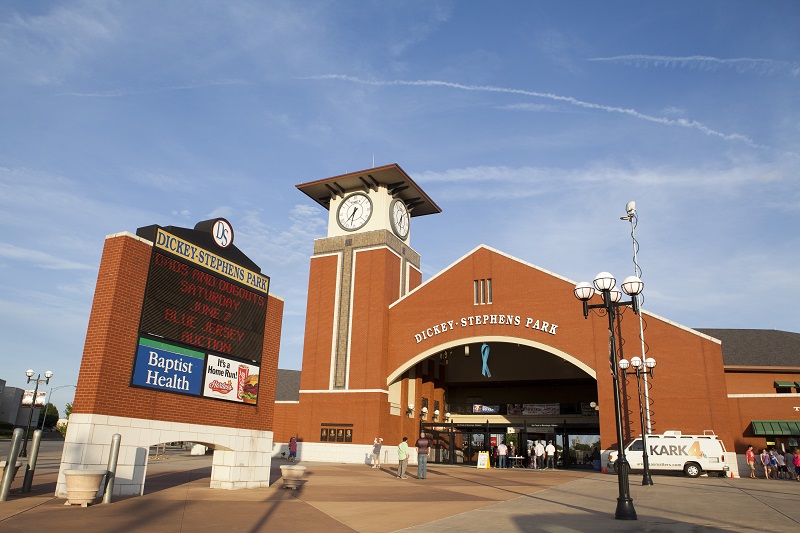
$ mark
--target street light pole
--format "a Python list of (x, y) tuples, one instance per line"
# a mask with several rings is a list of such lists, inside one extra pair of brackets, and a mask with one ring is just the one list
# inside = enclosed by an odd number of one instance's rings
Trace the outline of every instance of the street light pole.
[[(622, 293), (615, 288), (616, 280), (609, 272), (601, 272), (595, 278), (593, 286), (586, 282), (578, 283), (574, 290), (575, 297), (582, 302), (584, 317), (588, 318), (589, 309), (601, 309), (605, 311), (608, 318), (609, 338), (609, 360), (613, 383), (613, 389), (616, 427), (619, 452), (617, 463), (618, 489), (619, 493), (615, 515), (615, 519), (626, 520), (636, 520), (637, 516), (630, 493), (628, 472), (629, 466), (625, 453), (623, 430), (619, 371), (615, 333), (616, 308), (630, 306), (638, 314), (637, 296), (642, 292), (643, 284), (637, 276), (628, 276), (621, 285), (624, 292), (632, 297), (631, 301), (621, 302)], [(589, 300), (595, 295), (595, 289), (600, 292), (603, 298), (603, 303), (589, 305)]]
[[(648, 431), (645, 425), (644, 404), (642, 396), (642, 388), (641, 383), (642, 375), (646, 376), (648, 375), (653, 376), (653, 370), (656, 365), (656, 361), (652, 358), (648, 358), (643, 361), (638, 357), (633, 357), (630, 362), (624, 358), (619, 361), (619, 367), (626, 375), (631, 374), (635, 374), (637, 381), (637, 388), (640, 411), (640, 426), (642, 430), (643, 462), (643, 476), (642, 485), (654, 485), (650, 474), (648, 453), (647, 446), (647, 437)], [(634, 372), (630, 373), (626, 371), (629, 367), (633, 367)], [(644, 366), (647, 370), (643, 369)]]
[(27, 446), (28, 438), (32, 422), (33, 411), (36, 406), (36, 401), (38, 393), (39, 384), (42, 383), (48, 384), (54, 373), (49, 370), (45, 372), (45, 379), (41, 379), (41, 374), (37, 374), (37, 378), (33, 379), (34, 371), (30, 369), (26, 371), (27, 383), (34, 381), (36, 383), (30, 408), (30, 412), (22, 449), (19, 456), (22, 457), (27, 457)]
[(51, 401), (53, 393), (58, 390), (64, 388), (71, 387), (76, 388), (76, 385), (63, 385), (55, 388), (51, 387), (51, 388), (45, 402), (45, 416), (42, 417), (42, 423), (41, 428), (43, 431), (47, 413), (46, 410), (47, 404)]

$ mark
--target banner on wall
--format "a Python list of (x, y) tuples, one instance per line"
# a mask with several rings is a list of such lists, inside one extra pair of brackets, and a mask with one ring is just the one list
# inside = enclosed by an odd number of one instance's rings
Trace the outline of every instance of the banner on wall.
[(560, 404), (556, 403), (550, 403), (546, 404), (507, 404), (507, 414), (510, 415), (535, 416), (560, 415)]
[(258, 399), (259, 375), (259, 367), (236, 360), (142, 337), (139, 341), (131, 385), (165, 391), (255, 405)]
[(259, 378), (259, 367), (215, 355), (209, 353), (205, 367), (205, 386), (202, 393), (206, 397), (251, 404), (257, 403)]
[(196, 395), (200, 395), (203, 379), (203, 370), (205, 353), (140, 337), (139, 345), (137, 349), (132, 380), (132, 385), (165, 391)]
[(500, 406), (498, 405), (473, 404), (473, 414), (499, 414), (500, 410)]

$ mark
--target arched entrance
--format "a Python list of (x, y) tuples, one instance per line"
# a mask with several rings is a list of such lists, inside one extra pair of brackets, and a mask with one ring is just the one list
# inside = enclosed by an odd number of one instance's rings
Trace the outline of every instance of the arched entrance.
[[(420, 429), (431, 434), (434, 444), (431, 463), (475, 464), (479, 451), (489, 451), (501, 441), (514, 446), (516, 460), (512, 462), (520, 467), (530, 465), (529, 449), (536, 440), (551, 441), (557, 446), (560, 466), (568, 467), (577, 462), (583, 464), (587, 447), (599, 440), (599, 419), (594, 406), (597, 402), (597, 382), (594, 370), (567, 354), (548, 346), (526, 339), (493, 337), (478, 339), (468, 339), (446, 346), (438, 346), (409, 360), (409, 365), (434, 365), (438, 370), (429, 376), (443, 389), (444, 405), (430, 405), (425, 397), (420, 408)], [(395, 374), (399, 379), (404, 373), (399, 369)]]

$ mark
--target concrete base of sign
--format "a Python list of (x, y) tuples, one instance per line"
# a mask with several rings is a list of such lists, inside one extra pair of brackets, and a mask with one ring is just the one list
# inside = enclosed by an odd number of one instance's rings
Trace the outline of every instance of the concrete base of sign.
[(204, 445), (213, 450), (212, 470), (210, 487), (231, 490), (269, 486), (273, 432), (131, 418), (94, 414), (71, 414), (69, 422), (55, 495), (62, 498), (67, 498), (64, 470), (73, 469), (107, 469), (112, 437), (116, 432), (122, 436), (114, 484), (114, 496), (131, 496), (143, 494), (150, 447), (160, 443), (179, 442), (190, 442)]

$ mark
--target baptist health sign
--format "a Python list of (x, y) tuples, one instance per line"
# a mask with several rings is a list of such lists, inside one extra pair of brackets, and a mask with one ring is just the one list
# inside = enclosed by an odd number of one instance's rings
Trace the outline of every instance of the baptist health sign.
[(205, 354), (200, 352), (143, 338), (140, 338), (132, 381), (132, 385), (166, 391), (196, 395), (201, 395), (203, 382)]

